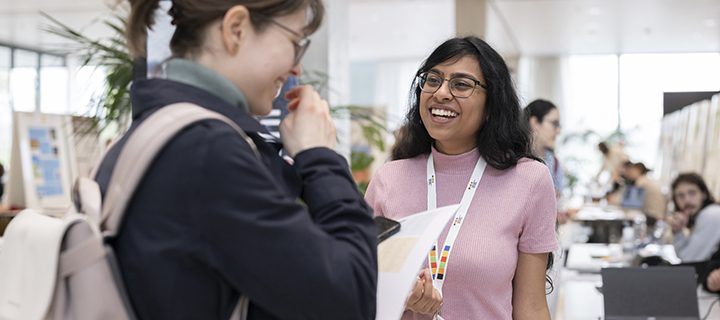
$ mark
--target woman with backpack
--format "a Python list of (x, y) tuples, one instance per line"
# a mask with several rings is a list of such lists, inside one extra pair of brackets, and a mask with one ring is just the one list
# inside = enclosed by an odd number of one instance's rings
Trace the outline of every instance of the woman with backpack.
[[(172, 58), (162, 64), (162, 78), (135, 81), (132, 87), (133, 124), (126, 135), (109, 152), (96, 177), (104, 196), (119, 154), (133, 131), (158, 109), (179, 102), (192, 103), (229, 118), (252, 139), (248, 141), (222, 121), (210, 120), (191, 125), (172, 139), (155, 159), (131, 199), (117, 237), (111, 240), (133, 309), (140, 319), (227, 319), (233, 312), (240, 296), (249, 298), (248, 319), (374, 319), (377, 269), (376, 232), (370, 210), (358, 192), (344, 159), (332, 150), (336, 137), (326, 101), (310, 86), (299, 86), (287, 94), (290, 112), (280, 127), (285, 153), (295, 160), (292, 165), (278, 156), (278, 150), (260, 136), (268, 132), (254, 117), (268, 114), (278, 90), (289, 77), (301, 75), (299, 62), (310, 42), (307, 37), (319, 28), (324, 10), (321, 0), (173, 0), (170, 12), (176, 29), (171, 39)], [(130, 0), (132, 7), (127, 33), (132, 54), (138, 59), (145, 58), (146, 30), (152, 27), (159, 0)]]

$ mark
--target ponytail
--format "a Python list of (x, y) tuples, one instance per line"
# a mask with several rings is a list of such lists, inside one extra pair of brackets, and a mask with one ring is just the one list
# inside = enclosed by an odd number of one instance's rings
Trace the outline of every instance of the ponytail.
[(147, 29), (152, 27), (154, 23), (154, 13), (159, 7), (159, 0), (129, 0), (131, 6), (131, 10), (128, 22), (126, 35), (128, 45), (131, 55), (135, 58), (141, 58), (146, 56), (147, 34)]
[[(169, 45), (174, 57), (184, 57), (191, 55), (202, 46), (203, 38), (203, 32), (209, 24), (216, 20), (221, 19), (226, 12), (235, 5), (244, 5), (251, 13), (256, 12), (261, 15), (272, 18), (292, 13), (303, 8), (308, 8), (313, 16), (303, 30), (308, 35), (316, 31), (319, 27), (323, 18), (324, 10), (322, 0), (205, 0), (201, 1), (193, 0), (173, 0), (169, 13), (176, 28)], [(155, 19), (154, 15), (160, 5), (159, 0), (129, 0), (131, 7), (126, 34), (129, 50), (133, 59), (146, 58), (147, 32), (154, 25)], [(251, 14), (251, 24), (260, 31), (269, 22)]]

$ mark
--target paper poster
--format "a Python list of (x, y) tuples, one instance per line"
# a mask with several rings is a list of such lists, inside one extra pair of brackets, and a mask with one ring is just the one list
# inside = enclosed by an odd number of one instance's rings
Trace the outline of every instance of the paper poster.
[(52, 196), (59, 196), (63, 194), (63, 190), (61, 176), (61, 166), (59, 156), (59, 149), (57, 139), (57, 133), (55, 129), (48, 127), (29, 127), (29, 138), (32, 166), (33, 179), (38, 197), (41, 198)]
[(14, 112), (13, 141), (11, 156), (7, 205), (14, 207), (61, 211), (67, 209), (71, 203), (70, 189), (74, 164), (74, 150), (72, 134), (72, 123), (69, 116), (36, 113)]

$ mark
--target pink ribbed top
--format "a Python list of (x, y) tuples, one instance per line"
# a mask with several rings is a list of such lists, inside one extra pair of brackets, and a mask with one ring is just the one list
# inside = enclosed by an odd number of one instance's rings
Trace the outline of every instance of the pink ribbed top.
[[(557, 246), (555, 231), (556, 212), (554, 187), (548, 170), (542, 163), (524, 158), (515, 167), (500, 171), (488, 165), (481, 180), (451, 254), (443, 290), (444, 299), (441, 314), (446, 320), (463, 319), (512, 319), (512, 281), (517, 266), (518, 252), (531, 253), (542, 253), (554, 251)], [(398, 219), (427, 209), (426, 154), (414, 158), (386, 163), (375, 174), (367, 190), (366, 199), (377, 215)], [(476, 149), (460, 155), (446, 155), (432, 149), (437, 179), (437, 207), (459, 203), (479, 155)], [(401, 319), (431, 319), (407, 311)], [(439, 243), (443, 243), (448, 232), (448, 225), (439, 238)], [(426, 263), (420, 268), (428, 268)]]

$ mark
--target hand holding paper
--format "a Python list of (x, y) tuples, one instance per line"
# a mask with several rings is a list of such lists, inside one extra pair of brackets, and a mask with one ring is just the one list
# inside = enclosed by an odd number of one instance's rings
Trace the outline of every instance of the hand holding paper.
[(429, 315), (433, 315), (438, 312), (442, 303), (442, 294), (433, 285), (429, 269), (424, 269), (420, 274), (412, 291), (406, 302), (406, 308), (417, 313)]
[(421, 277), (422, 283), (421, 294), (426, 285), (433, 290), (425, 289), (425, 293), (420, 295), (419, 301), (416, 294), (415, 302), (408, 298), (414, 286), (418, 280), (418, 270), (427, 266), (427, 258), (429, 251), (448, 222), (458, 209), (459, 205), (453, 205), (423, 212), (413, 215), (399, 221), (401, 225), (400, 231), (378, 245), (378, 271), (377, 314), (376, 319), (399, 319), (405, 309), (406, 303), (415, 305), (422, 300), (424, 300), (416, 306), (423, 310), (438, 309), (440, 304), (435, 306), (429, 302), (440, 298), (433, 296), (427, 296), (432, 298), (422, 299), (423, 296), (434, 290), (429, 273)]

